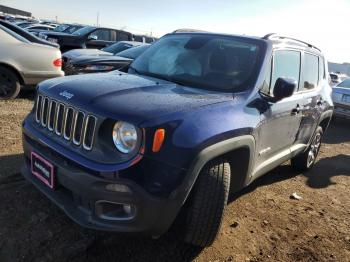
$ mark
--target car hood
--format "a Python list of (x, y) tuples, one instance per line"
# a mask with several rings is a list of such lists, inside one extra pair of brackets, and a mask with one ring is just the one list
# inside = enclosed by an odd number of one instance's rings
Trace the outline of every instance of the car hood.
[(134, 60), (131, 59), (119, 56), (101, 55), (83, 55), (73, 59), (71, 62), (72, 64), (81, 65), (79, 64), (93, 63), (91, 64), (98, 63), (130, 63)]
[(100, 56), (113, 56), (113, 54), (97, 49), (73, 49), (63, 54), (63, 57), (70, 59), (74, 59), (81, 56), (93, 56), (91, 55)]
[(40, 84), (39, 92), (83, 110), (105, 117), (132, 122), (135, 124), (139, 124), (144, 121), (158, 118), (165, 115), (182, 111), (191, 111), (197, 108), (211, 104), (229, 101), (233, 99), (232, 94), (213, 92), (178, 85), (170, 82), (148, 77), (124, 73), (117, 71), (109, 73), (92, 74), (80, 76), (70, 76), (48, 80)]

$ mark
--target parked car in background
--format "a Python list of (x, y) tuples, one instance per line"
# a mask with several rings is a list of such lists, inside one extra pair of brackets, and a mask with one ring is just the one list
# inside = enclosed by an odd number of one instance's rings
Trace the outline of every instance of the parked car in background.
[(55, 43), (50, 42), (37, 37), (27, 31), (22, 28), (19, 27), (14, 24), (0, 19), (0, 25), (4, 26), (5, 27), (19, 35), (31, 42), (34, 43), (47, 45), (59, 48), (59, 45)]
[(63, 76), (64, 73), (61, 69), (62, 62), (60, 49), (51, 46), (33, 43), (1, 25), (0, 26), (0, 99), (8, 99), (15, 98), (18, 94), (20, 92), (21, 86), (33, 86), (44, 80), (55, 77)]
[(111, 56), (116, 54), (124, 50), (134, 47), (139, 46), (144, 44), (140, 42), (130, 41), (120, 41), (111, 45), (101, 49), (102, 50), (96, 49), (74, 49), (64, 53), (62, 54), (63, 62), (64, 64), (68, 62), (72, 59), (74, 59), (83, 56)]
[(45, 31), (52, 31), (56, 28), (54, 26), (48, 25), (42, 24), (44, 25), (38, 24), (33, 24), (35, 25), (31, 25), (24, 28), (24, 29), (33, 34), (37, 36), (38, 36), (40, 32)]
[(350, 118), (350, 78), (345, 79), (345, 80), (334, 87), (333, 88), (332, 96), (334, 104), (334, 110), (335, 116)]
[(57, 22), (48, 20), (42, 20), (38, 23), (45, 25), (49, 25), (57, 27), (59, 24)]
[(177, 227), (176, 234), (189, 244), (204, 247), (212, 244), (218, 234), (229, 195), (246, 187), (258, 178), (288, 160), (298, 172), (311, 170), (314, 165), (333, 112), (333, 105), (327, 77), (327, 65), (321, 51), (312, 45), (298, 40), (271, 34), (263, 38), (210, 33), (176, 33), (166, 35), (154, 43), (131, 64), (125, 72), (119, 71), (49, 80), (39, 84), (35, 106), (23, 123), (24, 166), (21, 174), (76, 222), (85, 227), (106, 231), (145, 234), (157, 238), (167, 232), (172, 225)]
[(51, 31), (43, 31), (39, 32), (39, 37), (45, 39), (45, 40), (49, 37), (51, 37), (58, 34), (58, 35), (63, 34), (71, 34), (76, 31), (86, 26), (82, 25), (76, 24), (63, 24), (61, 25), (60, 25)]
[(156, 41), (157, 39), (157, 38), (145, 35), (133, 35), (133, 40), (136, 41), (146, 43), (152, 43)]
[(332, 73), (333, 72), (329, 73), (329, 74), (331, 81), (331, 86), (333, 87), (337, 85), (343, 81), (343, 80), (347, 78), (347, 76), (340, 74), (336, 73)]
[(123, 68), (127, 66), (136, 58), (144, 52), (151, 45), (147, 44), (141, 44), (141, 45), (134, 47), (128, 49), (120, 52), (114, 55), (98, 56), (100, 55), (90, 56), (80, 56), (74, 59), (69, 60), (69, 62), (65, 64), (64, 68), (65, 75), (85, 74), (89, 73), (104, 72), (108, 72), (113, 70), (117, 70)]
[(76, 31), (71, 34), (58, 34), (48, 36), (47, 39), (49, 41), (54, 42), (59, 44), (62, 52), (65, 52), (74, 49), (87, 48), (91, 48), (100, 49), (110, 45), (118, 41), (132, 41), (132, 34), (125, 31), (107, 28), (94, 27), (90, 26), (86, 26)]
[(22, 28), (24, 28), (31, 25), (36, 24), (35, 22), (21, 21), (20, 22), (12, 23)]

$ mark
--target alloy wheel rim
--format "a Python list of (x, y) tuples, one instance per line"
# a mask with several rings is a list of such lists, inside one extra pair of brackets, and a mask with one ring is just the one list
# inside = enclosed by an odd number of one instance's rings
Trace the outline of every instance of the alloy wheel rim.
[(308, 154), (307, 165), (308, 168), (315, 163), (316, 158), (319, 152), (321, 144), (321, 134), (318, 133), (315, 137), (312, 143)]

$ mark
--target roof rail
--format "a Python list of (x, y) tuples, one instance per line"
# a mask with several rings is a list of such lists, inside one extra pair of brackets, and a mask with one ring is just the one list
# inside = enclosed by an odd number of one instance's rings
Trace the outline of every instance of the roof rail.
[(317, 50), (321, 52), (321, 50), (315, 46), (309, 43), (293, 38), (279, 35), (275, 33), (270, 33), (266, 35), (261, 39), (263, 39), (267, 40), (275, 38), (276, 39), (284, 39), (293, 41), (298, 42), (307, 46), (311, 48), (317, 49)]
[(184, 33), (199, 32), (206, 32), (208, 31), (193, 29), (184, 28), (182, 29), (178, 29), (172, 32), (175, 33)]

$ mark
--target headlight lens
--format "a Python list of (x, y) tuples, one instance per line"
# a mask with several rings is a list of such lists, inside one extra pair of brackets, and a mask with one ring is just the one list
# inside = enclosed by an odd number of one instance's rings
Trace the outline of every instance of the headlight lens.
[(114, 125), (112, 135), (114, 144), (119, 151), (126, 154), (131, 152), (136, 148), (137, 144), (137, 131), (134, 125), (131, 124), (126, 122), (120, 121)]

